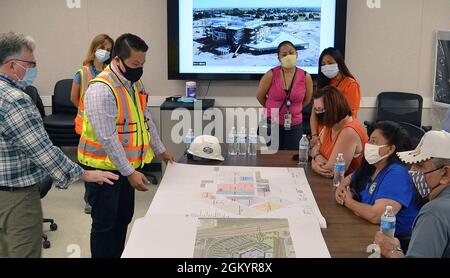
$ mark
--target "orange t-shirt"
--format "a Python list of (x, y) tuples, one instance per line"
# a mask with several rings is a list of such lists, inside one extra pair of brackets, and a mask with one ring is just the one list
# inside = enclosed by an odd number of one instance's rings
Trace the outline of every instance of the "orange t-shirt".
[[(369, 138), (366, 131), (362, 125), (355, 119), (351, 122), (342, 127), (342, 129), (338, 132), (334, 138), (332, 138), (332, 128), (323, 128), (323, 134), (321, 137), (320, 153), (325, 159), (329, 160), (334, 148), (337, 141), (342, 131), (347, 128), (351, 128), (355, 130), (358, 134), (360, 138), (363, 149), (366, 143), (368, 142)], [(363, 152), (358, 156), (353, 158), (346, 172), (346, 175), (349, 175), (359, 167), (362, 161), (363, 157)]]
[(357, 119), (360, 107), (361, 97), (360, 90), (360, 86), (358, 82), (352, 78), (350, 77), (345, 77), (340, 83), (339, 80), (333, 79), (331, 80), (330, 85), (338, 88), (347, 100), (350, 106), (352, 111), (352, 115), (354, 119)]

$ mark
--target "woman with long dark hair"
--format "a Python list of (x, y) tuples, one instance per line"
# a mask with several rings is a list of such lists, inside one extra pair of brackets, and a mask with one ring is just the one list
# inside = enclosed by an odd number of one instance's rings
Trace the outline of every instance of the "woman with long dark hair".
[[(343, 94), (351, 108), (353, 118), (357, 119), (360, 107), (361, 96), (360, 91), (360, 86), (353, 75), (348, 68), (341, 53), (338, 49), (330, 47), (324, 50), (321, 54), (319, 60), (319, 65), (317, 81), (317, 91), (319, 91), (323, 88), (329, 86), (334, 86)], [(313, 112), (310, 119), (311, 130), (314, 144), (317, 140), (320, 130), (316, 115)]]
[(396, 154), (400, 152), (412, 149), (411, 141), (408, 132), (396, 123), (387, 121), (377, 123), (370, 137), (370, 141), (366, 144), (364, 154), (365, 160), (362, 164), (354, 173), (345, 179), (335, 193), (336, 201), (340, 204), (350, 209), (357, 215), (375, 224), (379, 224), (382, 215), (386, 209), (386, 206), (391, 206), (396, 216), (395, 237), (399, 238), (402, 243), (403, 250), (406, 250), (409, 243), (409, 239), (412, 232), (413, 223), (419, 211), (416, 190), (405, 165), (401, 162)]

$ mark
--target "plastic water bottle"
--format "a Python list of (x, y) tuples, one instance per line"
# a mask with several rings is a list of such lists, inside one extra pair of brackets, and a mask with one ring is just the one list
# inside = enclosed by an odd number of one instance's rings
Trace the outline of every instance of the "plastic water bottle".
[(307, 137), (307, 135), (303, 135), (299, 143), (299, 164), (301, 165), (305, 165), (308, 163), (309, 155), (309, 141)]
[(194, 137), (194, 133), (192, 129), (189, 129), (184, 139), (184, 142), (186, 146), (186, 154), (188, 159), (193, 159), (193, 155), (187, 152), (188, 149), (189, 151), (190, 146), (194, 140), (195, 136)]
[(186, 145), (186, 149), (189, 149), (194, 139), (194, 134), (192, 129), (189, 129), (185, 137), (184, 142)]
[(381, 232), (387, 236), (394, 239), (396, 222), (396, 217), (393, 211), (393, 210), (392, 206), (386, 206), (386, 210), (381, 217), (380, 228)]
[(339, 153), (336, 159), (334, 167), (334, 171), (333, 184), (335, 187), (339, 187), (341, 183), (344, 178), (345, 173), (346, 169), (346, 165), (344, 157), (342, 153)]
[(257, 139), (258, 139), (256, 131), (254, 128), (252, 128), (249, 134), (249, 138), (248, 143), (249, 143), (248, 148), (248, 154), (251, 156), (256, 156), (257, 154)]
[(246, 132), (245, 127), (241, 127), (241, 128), (237, 136), (238, 150), (238, 154), (244, 156), (247, 154), (246, 137)]
[(238, 155), (237, 154), (237, 138), (236, 128), (233, 126), (230, 131), (230, 132), (227, 137), (228, 154), (232, 156)]

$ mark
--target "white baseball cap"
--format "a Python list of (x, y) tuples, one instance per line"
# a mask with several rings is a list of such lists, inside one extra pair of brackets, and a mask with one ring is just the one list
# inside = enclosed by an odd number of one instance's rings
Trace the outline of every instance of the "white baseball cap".
[(202, 135), (197, 137), (196, 137), (189, 147), (188, 152), (189, 153), (195, 156), (203, 158), (215, 160), (224, 161), (224, 158), (221, 153), (221, 147), (219, 141), (216, 137), (209, 135)]
[(425, 134), (415, 150), (411, 151), (401, 152), (397, 153), (398, 157), (404, 162), (408, 164), (420, 163), (420, 162), (428, 160), (432, 158), (439, 158), (450, 159), (450, 133), (443, 131), (430, 131)]

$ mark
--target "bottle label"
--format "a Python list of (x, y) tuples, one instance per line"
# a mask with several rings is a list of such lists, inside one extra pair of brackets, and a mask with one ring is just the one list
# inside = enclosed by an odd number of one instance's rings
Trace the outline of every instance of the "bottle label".
[(344, 164), (335, 164), (335, 171), (344, 172), (345, 172), (346, 168), (346, 165)]
[(238, 135), (237, 142), (240, 143), (246, 143), (246, 136), (244, 136), (240, 135), (239, 137)]
[(186, 136), (184, 140), (184, 143), (189, 144), (191, 144), (193, 141), (193, 137), (191, 136)]
[(395, 221), (390, 221), (382, 220), (380, 224), (381, 230), (383, 231), (392, 230), (390, 229), (395, 229)]
[(233, 135), (229, 135), (227, 138), (227, 143), (235, 143), (236, 139), (235, 141), (235, 136)]
[(189, 97), (195, 98), (196, 96), (196, 87), (187, 87), (186, 90), (186, 96)]
[(257, 142), (257, 136), (249, 136), (249, 143), (256, 144)]
[(299, 147), (299, 149), (304, 150), (308, 150), (309, 149), (309, 145), (307, 144), (300, 144)]

